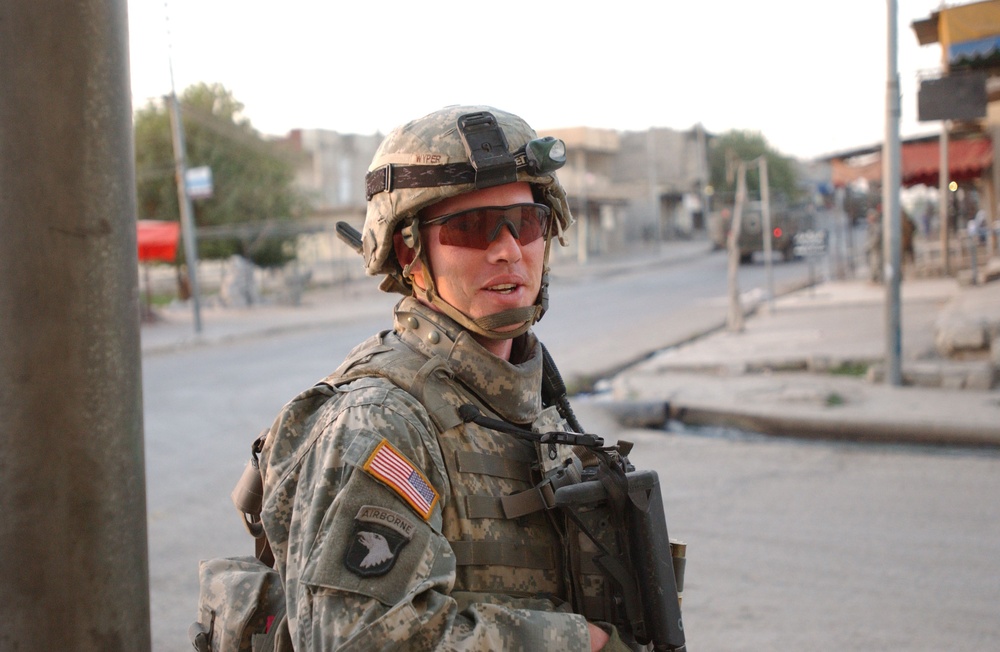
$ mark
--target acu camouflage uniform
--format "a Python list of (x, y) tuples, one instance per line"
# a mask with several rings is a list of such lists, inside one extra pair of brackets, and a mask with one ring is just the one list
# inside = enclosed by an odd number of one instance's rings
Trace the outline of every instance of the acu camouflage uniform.
[[(552, 467), (573, 454), (561, 445), (552, 460), (548, 449), (459, 419), (456, 408), (471, 403), (487, 415), (542, 432), (567, 429), (555, 409), (541, 406), (542, 353), (531, 331), (514, 340), (513, 364), (490, 354), (454, 321), (407, 297), (395, 308), (395, 330), (380, 333), (355, 349), (334, 375), (290, 401), (271, 428), (260, 462), (265, 485), (262, 518), (285, 587), (289, 630), (297, 650), (447, 649), (456, 650), (588, 650), (590, 640), (585, 617), (570, 612), (569, 569), (560, 527), (544, 509), (512, 518), (501, 496), (528, 496), (540, 478), (538, 466)], [(380, 452), (404, 472), (401, 477), (376, 470)]]

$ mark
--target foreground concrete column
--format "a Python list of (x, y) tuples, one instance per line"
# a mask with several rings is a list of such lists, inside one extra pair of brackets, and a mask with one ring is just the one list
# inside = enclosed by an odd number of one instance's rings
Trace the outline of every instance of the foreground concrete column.
[(150, 647), (148, 572), (142, 418), (134, 180), (126, 0), (27, 0), (0, 4), (0, 424), (0, 650), (149, 651)]

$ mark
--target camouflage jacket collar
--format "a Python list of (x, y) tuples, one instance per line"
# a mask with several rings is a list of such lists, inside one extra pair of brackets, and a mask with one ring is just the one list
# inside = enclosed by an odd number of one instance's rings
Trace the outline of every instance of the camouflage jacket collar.
[(535, 420), (541, 412), (542, 355), (538, 341), (530, 331), (521, 336), (523, 342), (515, 342), (515, 350), (524, 351), (523, 362), (515, 364), (494, 356), (479, 344), (465, 329), (445, 315), (435, 311), (410, 296), (398, 303), (395, 310), (395, 331), (403, 342), (430, 358), (436, 356), (442, 358), (458, 379), (499, 416), (512, 423), (527, 424)]

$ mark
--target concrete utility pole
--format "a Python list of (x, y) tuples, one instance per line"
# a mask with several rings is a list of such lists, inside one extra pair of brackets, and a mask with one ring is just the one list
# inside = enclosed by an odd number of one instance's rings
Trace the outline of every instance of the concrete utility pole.
[(901, 150), (899, 130), (900, 112), (900, 89), (897, 64), (897, 0), (887, 0), (888, 17), (887, 24), (887, 78), (884, 151), (883, 156), (883, 256), (885, 263), (886, 302), (885, 309), (886, 361), (886, 381), (893, 386), (902, 386), (901, 359), (901, 323), (900, 310), (901, 257), (900, 196), (901, 174)]
[(0, 650), (71, 650), (79, 652), (143, 652), (151, 648), (140, 357), (135, 185), (126, 0), (35, 0), (5, 3), (0, 11), (0, 224), (0, 522), (0, 602), (3, 606)]

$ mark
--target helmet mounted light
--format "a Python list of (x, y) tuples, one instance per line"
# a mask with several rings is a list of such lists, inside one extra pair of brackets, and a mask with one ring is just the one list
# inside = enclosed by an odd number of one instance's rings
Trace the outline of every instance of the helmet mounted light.
[(536, 175), (549, 174), (561, 168), (567, 162), (565, 142), (550, 136), (529, 141), (525, 146), (525, 153), (529, 172)]

